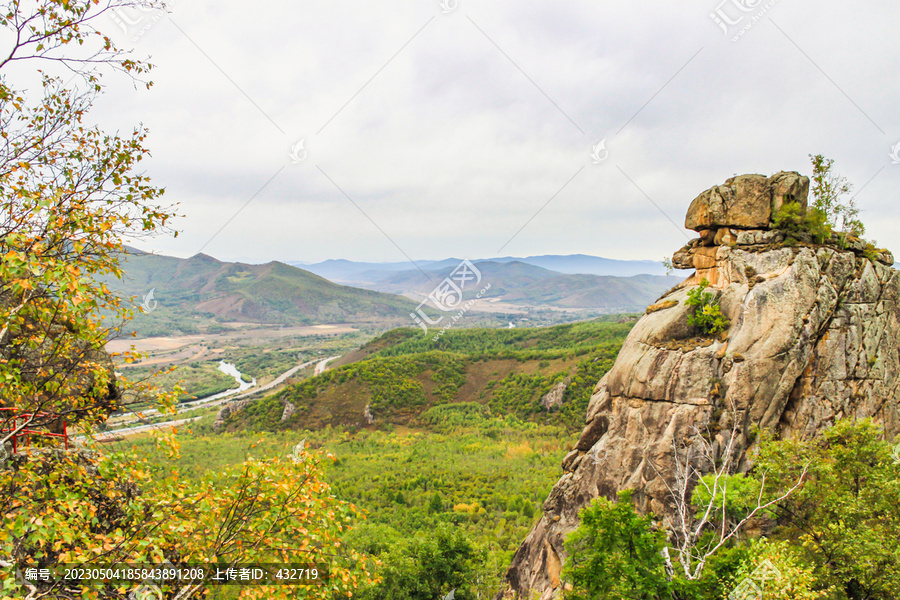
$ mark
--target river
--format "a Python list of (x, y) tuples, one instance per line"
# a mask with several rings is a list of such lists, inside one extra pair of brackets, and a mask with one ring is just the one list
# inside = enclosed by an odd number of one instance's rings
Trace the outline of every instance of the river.
[(242, 392), (257, 385), (257, 381), (254, 377), (251, 382), (247, 382), (242, 379), (240, 371), (238, 371), (235, 365), (220, 359), (218, 369), (223, 373), (234, 378), (238, 387), (224, 391), (209, 397), (204, 398), (196, 402), (200, 402), (205, 403), (229, 396), (238, 393)]

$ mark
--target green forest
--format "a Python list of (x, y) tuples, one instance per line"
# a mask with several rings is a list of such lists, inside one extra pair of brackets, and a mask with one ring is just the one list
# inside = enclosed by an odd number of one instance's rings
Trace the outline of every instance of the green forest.
[[(560, 462), (575, 437), (558, 427), (487, 415), (480, 405), (463, 403), (430, 409), (422, 418), (431, 425), (413, 429), (400, 426), (349, 433), (328, 427), (315, 431), (215, 433), (209, 428), (211, 420), (178, 433), (180, 456), (173, 462), (183, 477), (199, 479), (206, 474), (253, 457), (289, 457), (298, 443), (323, 457), (325, 478), (338, 498), (359, 507), (361, 515), (342, 539), (346, 544), (361, 553), (382, 561), (375, 571), (385, 582), (362, 590), (363, 598), (437, 597), (456, 589), (456, 597), (486, 597), (499, 588), (501, 575), (516, 548), (540, 514), (541, 504), (558, 476)], [(457, 549), (441, 560), (453, 560), (453, 573), (445, 573), (425, 560), (425, 548), (451, 542)], [(146, 449), (155, 469), (168, 470), (174, 466), (167, 460), (159, 462), (154, 440), (136, 441), (138, 453)]]
[[(362, 425), (363, 411), (368, 406), (377, 423), (412, 425), (423, 412), (451, 402), (477, 402), (496, 415), (512, 415), (521, 419), (553, 424), (571, 430), (579, 429), (593, 388), (602, 375), (611, 367), (622, 341), (634, 322), (632, 318), (619, 316), (581, 323), (526, 329), (468, 329), (450, 330), (436, 343), (411, 328), (393, 330), (367, 343), (357, 354), (362, 360), (338, 367), (267, 397), (230, 416), (226, 428), (289, 429), (315, 424), (354, 428)], [(540, 399), (556, 385), (565, 381), (566, 388), (562, 405), (548, 410), (540, 405)], [(288, 421), (281, 421), (285, 403), (291, 403), (297, 410)]]

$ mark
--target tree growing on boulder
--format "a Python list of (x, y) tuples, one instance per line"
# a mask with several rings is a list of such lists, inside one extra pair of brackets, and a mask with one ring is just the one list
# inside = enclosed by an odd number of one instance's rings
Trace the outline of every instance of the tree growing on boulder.
[(796, 203), (786, 203), (773, 215), (773, 223), (774, 227), (792, 236), (802, 237), (804, 233), (810, 235), (813, 241), (820, 244), (824, 243), (831, 236), (832, 227), (829, 223), (825, 212), (817, 208), (804, 208)]
[(866, 230), (859, 216), (859, 211), (852, 196), (845, 199), (853, 187), (846, 178), (834, 172), (833, 167), (834, 160), (818, 155), (809, 155), (813, 168), (811, 191), (813, 198), (812, 204), (807, 207), (794, 203), (784, 203), (772, 216), (773, 226), (788, 235), (789, 240), (797, 238), (821, 244), (834, 240), (835, 234), (838, 244), (845, 248), (848, 236), (861, 237)]
[(854, 197), (844, 200), (853, 188), (846, 178), (833, 171), (834, 159), (829, 159), (820, 154), (809, 155), (813, 168), (811, 191), (813, 196), (813, 207), (823, 212), (827, 221), (832, 228), (842, 233), (848, 233), (858, 237), (864, 234), (865, 228), (859, 217), (859, 210), (856, 206)]

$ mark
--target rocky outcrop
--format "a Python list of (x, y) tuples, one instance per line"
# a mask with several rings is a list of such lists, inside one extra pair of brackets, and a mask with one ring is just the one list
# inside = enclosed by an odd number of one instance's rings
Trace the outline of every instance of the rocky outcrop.
[(762, 175), (742, 175), (728, 179), (723, 185), (715, 186), (701, 193), (690, 205), (685, 220), (685, 227), (700, 232), (702, 238), (706, 232), (723, 227), (733, 227), (745, 229), (756, 229), (768, 227), (774, 214), (786, 203), (794, 202), (806, 207), (809, 188), (809, 178), (794, 172), (780, 172), (768, 178)]
[(364, 409), (363, 417), (364, 417), (365, 424), (370, 425), (375, 423), (375, 419), (370, 409), (370, 405), (368, 403)]
[(286, 400), (284, 407), (280, 420), (281, 423), (285, 422), (293, 416), (296, 411), (296, 406), (292, 403)]
[[(613, 499), (618, 491), (631, 487), (639, 510), (653, 513), (665, 526), (674, 509), (663, 477), (672, 472), (673, 448), (697, 427), (713, 431), (728, 430), (727, 418), (736, 418), (740, 426), (735, 458), (739, 468), (746, 471), (751, 427), (756, 425), (781, 435), (811, 438), (842, 417), (871, 417), (883, 426), (889, 439), (900, 433), (900, 273), (883, 263), (894, 261), (886, 251), (873, 252), (865, 243), (843, 247), (809, 244), (784, 245), (785, 235), (771, 228), (772, 207), (779, 202), (805, 202), (809, 181), (795, 173), (781, 173), (768, 178), (756, 175), (736, 177), (704, 193), (691, 204), (687, 221), (702, 235), (675, 255), (674, 266), (697, 270), (650, 309), (631, 330), (612, 369), (598, 382), (590, 401), (583, 433), (563, 462), (563, 474), (544, 503), (542, 517), (516, 553), (507, 574), (508, 588), (497, 596), (547, 599), (560, 597), (560, 565), (565, 563), (564, 536), (578, 525), (578, 511), (599, 495)], [(730, 325), (723, 335), (703, 338), (688, 322), (687, 293), (707, 278)]]
[(562, 406), (566, 390), (570, 381), (569, 377), (564, 380), (559, 382), (551, 388), (552, 389), (541, 398), (540, 405), (547, 411), (558, 409)]
[[(213, 424), (213, 429), (216, 430), (220, 429), (224, 426), (227, 419), (231, 414), (240, 411), (245, 406), (251, 403), (254, 400), (248, 399), (245, 400), (229, 401), (224, 404), (217, 414)], [(285, 420), (284, 415), (287, 410), (287, 406), (285, 406), (285, 410), (282, 414), (282, 421)]]

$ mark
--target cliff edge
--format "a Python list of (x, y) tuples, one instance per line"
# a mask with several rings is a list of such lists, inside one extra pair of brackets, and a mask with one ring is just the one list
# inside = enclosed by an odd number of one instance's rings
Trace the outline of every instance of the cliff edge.
[[(703, 192), (689, 206), (685, 225), (700, 235), (673, 256), (675, 268), (694, 269), (694, 273), (647, 310), (628, 336), (613, 367), (594, 389), (581, 436), (562, 464), (564, 473), (543, 505), (543, 515), (515, 554), (506, 576), (507, 586), (496, 598), (559, 598), (565, 535), (578, 526), (578, 512), (600, 494), (613, 500), (619, 490), (632, 488), (639, 511), (653, 513), (665, 523), (673, 508), (663, 476), (671, 472), (673, 444), (689, 436), (694, 427), (719, 430), (733, 413), (740, 424), (735, 460), (742, 470), (750, 468), (745, 455), (752, 442), (750, 431), (754, 424), (783, 436), (810, 438), (842, 417), (873, 418), (890, 438), (900, 432), (900, 274), (892, 268), (894, 256), (851, 236), (832, 236), (821, 244), (800, 233), (795, 236), (774, 229), (773, 216), (787, 203), (807, 204), (809, 179), (793, 171), (771, 175), (741, 175)], [(693, 308), (686, 304), (687, 294), (705, 278), (730, 324), (723, 334), (703, 337), (687, 322)]]

